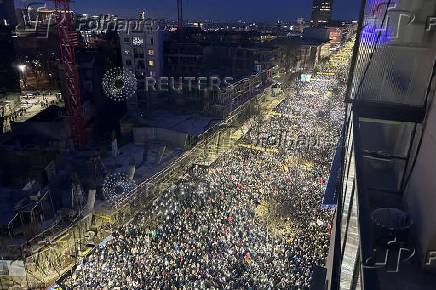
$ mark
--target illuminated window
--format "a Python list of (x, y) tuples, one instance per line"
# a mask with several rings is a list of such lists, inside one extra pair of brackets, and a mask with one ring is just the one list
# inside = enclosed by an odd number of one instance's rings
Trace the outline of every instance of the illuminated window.
[(149, 51), (148, 49), (148, 55), (154, 55), (154, 50), (150, 49)]
[(143, 45), (144, 41), (143, 37), (133, 37), (133, 44), (134, 46), (138, 46)]
[(154, 66), (154, 61), (153, 60), (149, 60), (148, 63), (149, 66)]

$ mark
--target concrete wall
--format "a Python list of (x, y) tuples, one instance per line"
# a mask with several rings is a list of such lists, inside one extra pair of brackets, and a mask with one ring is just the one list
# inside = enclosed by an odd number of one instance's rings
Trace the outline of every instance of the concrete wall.
[[(435, 173), (436, 165), (436, 106), (434, 102), (429, 111), (425, 130), (423, 135), (422, 144), (417, 156), (416, 164), (405, 192), (403, 201), (414, 221), (414, 225), (413, 229), (415, 234), (419, 257), (424, 267), (436, 271), (436, 258), (430, 265), (426, 265), (429, 258), (430, 251), (436, 251), (436, 177)], [(433, 98), (436, 97), (436, 77), (433, 77), (432, 92)]]
[(32, 136), (36, 136), (38, 135), (46, 137), (48, 139), (60, 140), (64, 139), (68, 139), (70, 136), (70, 131), (68, 122), (66, 118), (60, 121), (44, 122), (18, 122), (12, 123), (12, 129), (16, 135), (21, 136), (25, 136), (27, 135)]
[(169, 130), (161, 128), (133, 128), (134, 141), (135, 145), (143, 145), (146, 141), (150, 142), (154, 141), (158, 141), (170, 144), (177, 147), (184, 147), (188, 134)]

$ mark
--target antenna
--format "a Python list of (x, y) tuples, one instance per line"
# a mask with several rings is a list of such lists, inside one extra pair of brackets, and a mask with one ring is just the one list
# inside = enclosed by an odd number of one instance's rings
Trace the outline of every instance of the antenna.
[(182, 0), (177, 0), (178, 16), (178, 29), (181, 29), (183, 26), (183, 21), (182, 4)]

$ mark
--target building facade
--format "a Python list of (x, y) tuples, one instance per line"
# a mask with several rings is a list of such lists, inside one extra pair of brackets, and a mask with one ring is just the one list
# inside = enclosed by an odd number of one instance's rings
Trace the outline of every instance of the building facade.
[[(436, 109), (433, 101), (436, 96), (436, 31), (430, 21), (436, 13), (436, 2), (427, 0), (407, 1), (392, 1), (393, 9), (375, 0), (368, 0), (362, 2), (362, 9), (346, 96), (347, 112), (346, 121), (343, 128), (342, 141), (338, 148), (342, 153), (342, 166), (337, 189), (337, 208), (326, 283), (328, 289), (433, 289), (436, 282), (436, 215), (433, 208), (436, 203), (436, 184), (432, 169), (436, 161), (434, 153), (436, 149), (435, 135)], [(410, 18), (402, 23), (401, 18)], [(390, 214), (381, 216), (382, 211)]]
[(333, 0), (313, 0), (312, 10), (311, 23), (314, 26), (318, 26), (327, 25), (331, 20), (332, 10), (332, 6)]
[(141, 112), (147, 110), (150, 95), (147, 89), (146, 82), (146, 77), (160, 78), (163, 74), (163, 44), (167, 35), (166, 31), (162, 31), (155, 25), (153, 21), (145, 21), (141, 29), (130, 31), (119, 31), (121, 52), (123, 67), (128, 70), (132, 71), (135, 75), (137, 80), (137, 91), (136, 96), (130, 97), (127, 101), (127, 115), (135, 120)]

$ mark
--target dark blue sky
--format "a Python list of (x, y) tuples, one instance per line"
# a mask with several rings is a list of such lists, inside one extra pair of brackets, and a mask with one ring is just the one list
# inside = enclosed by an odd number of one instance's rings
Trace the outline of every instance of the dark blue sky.
[[(241, 19), (251, 21), (259, 21), (268, 22), (275, 21), (279, 18), (282, 20), (295, 20), (299, 15), (309, 19), (311, 11), (312, 0), (184, 0), (184, 19), (234, 20)], [(151, 17), (167, 18), (171, 18), (175, 19), (177, 14), (176, 7), (177, 0), (75, 0), (71, 7), (78, 12), (95, 14), (106, 13), (111, 13), (126, 17), (136, 17), (141, 9), (146, 9)], [(357, 19), (360, 4), (360, 0), (334, 0), (333, 7), (333, 18), (338, 19), (352, 20)], [(20, 3), (24, 0), (16, 0), (17, 4)], [(41, 2), (37, 0), (33, 2)]]

